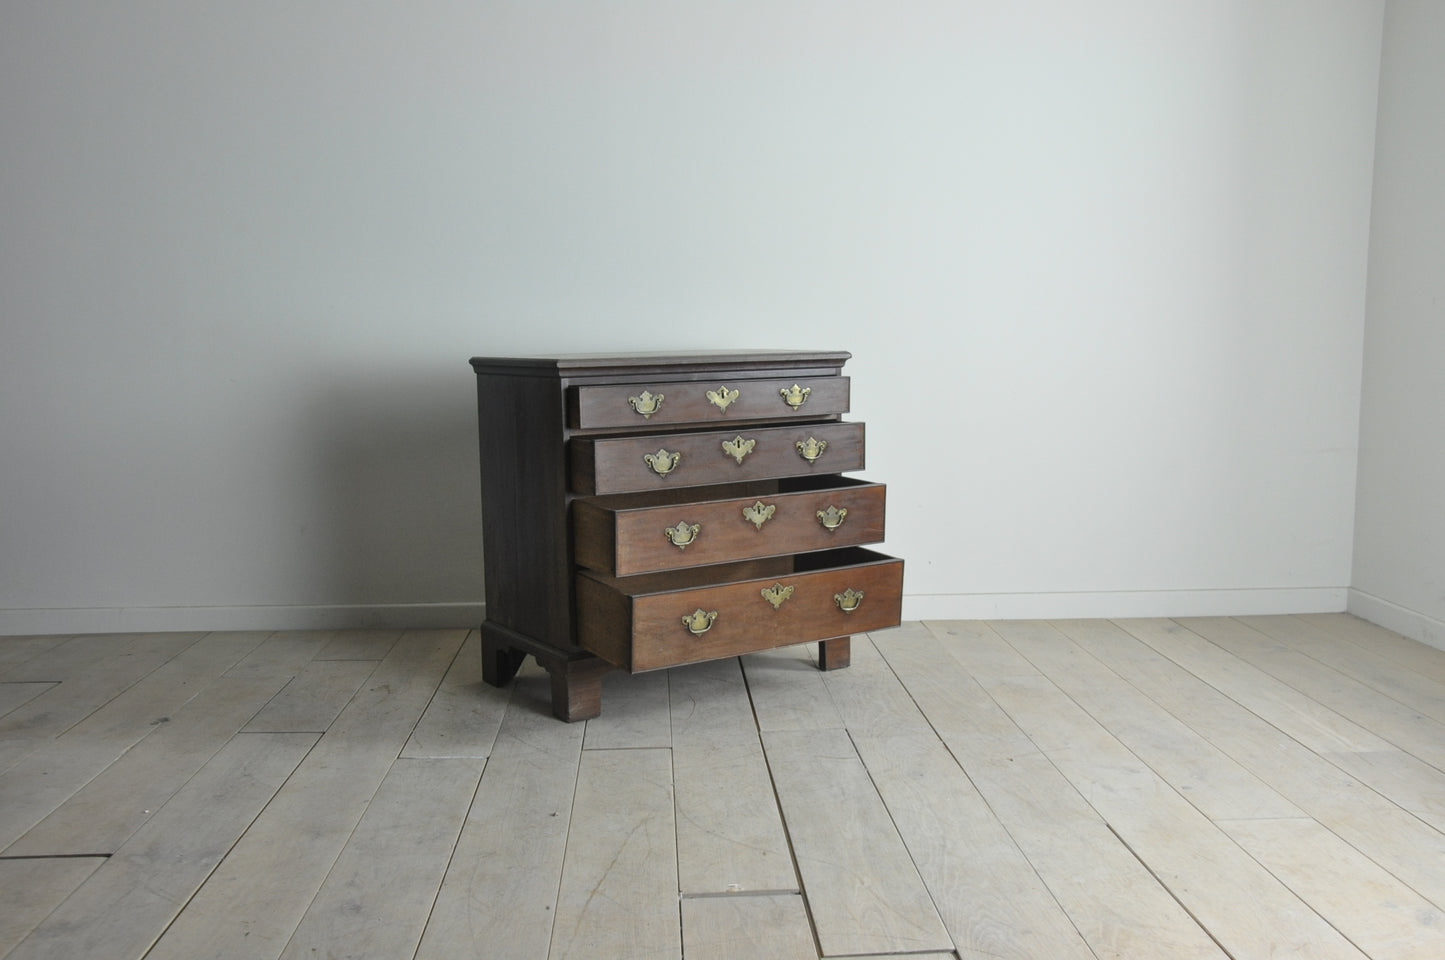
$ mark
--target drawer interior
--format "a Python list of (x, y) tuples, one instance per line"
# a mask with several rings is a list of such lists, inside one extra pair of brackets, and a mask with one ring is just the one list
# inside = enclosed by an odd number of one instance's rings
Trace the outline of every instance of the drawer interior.
[(578, 574), (596, 580), (621, 595), (640, 596), (694, 589), (720, 583), (769, 578), (877, 563), (892, 562), (895, 558), (861, 547), (847, 547), (805, 554), (788, 555), (743, 562), (673, 570), (665, 572), (617, 578), (592, 570), (579, 570)]
[(603, 510), (628, 510), (695, 502), (700, 499), (717, 500), (754, 497), (763, 498), (777, 495), (866, 485), (873, 481), (834, 474), (790, 477), (733, 484), (710, 485), (703, 488), (693, 487), (676, 487), (647, 492), (604, 495), (585, 498), (587, 503)]

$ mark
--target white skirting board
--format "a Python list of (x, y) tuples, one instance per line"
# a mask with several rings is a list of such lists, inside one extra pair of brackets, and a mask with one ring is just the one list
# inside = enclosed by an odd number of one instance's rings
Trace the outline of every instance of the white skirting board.
[(246, 606), (18, 609), (0, 610), (0, 636), (108, 633), (285, 630), (473, 628), (481, 624), (485, 605), (479, 602), (353, 605), (258, 605)]
[(1347, 587), (1340, 587), (1307, 588), (1070, 592), (1038, 593), (919, 595), (904, 594), (903, 620), (987, 620), (1188, 617), (1338, 612), (1345, 611)]
[(1349, 613), (1405, 636), (1445, 651), (1445, 622), (1351, 587), (1348, 592), (1347, 609)]
[[(14, 609), (0, 610), (0, 636), (60, 634), (235, 630), (297, 630), (391, 628), (430, 629), (476, 627), (484, 617), (484, 603), (454, 603), (256, 606)], [(1129, 618), (1339, 612), (1346, 610), (1347, 591), (1350, 595), (1350, 612), (1417, 639), (1424, 639), (1419, 630), (1408, 630), (1355, 607), (1355, 592), (1342, 588), (1131, 591), (987, 594), (904, 595), (903, 620), (1044, 619)], [(1437, 640), (1445, 635), (1445, 624), (1428, 620)]]

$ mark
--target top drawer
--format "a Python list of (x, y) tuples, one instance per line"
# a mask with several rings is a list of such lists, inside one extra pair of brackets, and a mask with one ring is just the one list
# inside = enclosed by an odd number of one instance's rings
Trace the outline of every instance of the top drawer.
[(569, 426), (576, 429), (654, 428), (658, 425), (708, 423), (730, 420), (757, 420), (835, 417), (849, 411), (849, 377), (824, 376), (760, 380), (656, 381), (617, 385), (574, 386), (569, 392)]

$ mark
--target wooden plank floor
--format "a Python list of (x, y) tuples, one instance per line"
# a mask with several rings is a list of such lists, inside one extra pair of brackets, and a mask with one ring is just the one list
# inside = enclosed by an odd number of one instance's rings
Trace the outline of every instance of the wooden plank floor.
[(709, 960), (871, 960), (1385, 958), (1445, 958), (1445, 654), (1343, 614), (1174, 620), (914, 623), (854, 640), (850, 668), (821, 674), (812, 645), (637, 677), (607, 676), (601, 718), (572, 726), (549, 718), (547, 678), (530, 662), (506, 690), (483, 686), (475, 631), (341, 631), (0, 638), (0, 959), (139, 960), (230, 958)]

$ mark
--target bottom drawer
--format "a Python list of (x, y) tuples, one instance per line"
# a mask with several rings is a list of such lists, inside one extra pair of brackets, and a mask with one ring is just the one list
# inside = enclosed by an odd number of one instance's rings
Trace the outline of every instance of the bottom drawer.
[(895, 626), (900, 623), (903, 562), (859, 547), (798, 556), (616, 579), (590, 570), (577, 572), (578, 642), (583, 648), (633, 673), (685, 663), (715, 659), (809, 641), (835, 638)]

